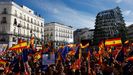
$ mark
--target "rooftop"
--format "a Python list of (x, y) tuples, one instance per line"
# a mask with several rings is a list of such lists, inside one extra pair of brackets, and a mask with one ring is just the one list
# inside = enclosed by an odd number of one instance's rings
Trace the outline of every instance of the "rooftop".
[(51, 22), (49, 23), (45, 23), (45, 25), (56, 24), (63, 25), (61, 26), (66, 26), (72, 28), (74, 27), (70, 26), (57, 22)]
[(10, 3), (16, 5), (18, 7), (20, 7), (28, 12), (37, 16), (38, 17), (42, 18), (42, 16), (35, 11), (34, 11), (26, 6), (21, 4), (18, 4), (12, 0), (0, 0), (0, 3), (5, 4), (5, 3), (8, 4)]
[(99, 14), (107, 13), (110, 12), (114, 12), (112, 11), (119, 9), (117, 10), (121, 9), (117, 6), (116, 8), (112, 9), (105, 10), (98, 13)]
[(133, 24), (132, 24), (127, 27), (128, 28), (133, 27)]

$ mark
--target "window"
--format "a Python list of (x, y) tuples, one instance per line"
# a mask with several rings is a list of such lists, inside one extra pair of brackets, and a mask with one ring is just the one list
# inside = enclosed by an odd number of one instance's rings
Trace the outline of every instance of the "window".
[(17, 21), (15, 17), (14, 22), (14, 24), (17, 25)]
[(24, 14), (24, 20), (26, 20), (26, 16)]
[(29, 22), (29, 17), (27, 17), (27, 21)]
[(2, 14), (7, 14), (7, 10), (8, 9), (4, 8)]
[(2, 17), (1, 24), (3, 24), (7, 23), (6, 18), (7, 17)]
[(17, 16), (17, 10), (15, 10), (15, 16)]
[(20, 20), (20, 25), (22, 25), (21, 21)]
[(56, 31), (56, 35), (58, 38), (58, 33)]
[(16, 27), (14, 27), (14, 34), (16, 34)]
[(39, 27), (37, 27), (37, 32), (39, 32)]
[(54, 36), (53, 35), (53, 33), (51, 31), (50, 37)]
[(25, 34), (25, 28), (24, 30), (24, 36)]
[(34, 26), (29, 25), (31, 26), (30, 28), (32, 31), (33, 27)]
[(13, 38), (13, 42), (16, 42), (16, 38), (14, 36)]
[(26, 28), (25, 23), (24, 21), (24, 28)]
[(29, 29), (29, 24), (27, 24), (27, 29)]
[(33, 23), (33, 19), (31, 17), (31, 23)]
[(21, 28), (17, 28), (20, 30), (18, 30), (19, 32), (17, 33), (21, 35)]
[(22, 20), (22, 13), (20, 13), (20, 17)]
[(34, 26), (34, 32), (36, 30), (36, 26)]
[(41, 33), (43, 33), (42, 28), (41, 29)]
[(29, 37), (29, 31), (27, 29), (27, 34)]
[(38, 20), (38, 24), (39, 26), (39, 22)]
[(41, 23), (42, 28), (43, 27), (43, 23)]
[(36, 24), (36, 20), (34, 20), (34, 24)]

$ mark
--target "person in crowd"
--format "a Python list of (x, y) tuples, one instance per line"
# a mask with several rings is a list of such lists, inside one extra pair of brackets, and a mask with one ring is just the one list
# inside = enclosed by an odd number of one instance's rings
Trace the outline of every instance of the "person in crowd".
[(5, 66), (4, 73), (6, 75), (11, 75), (12, 73), (10, 65), (8, 64), (11, 64), (7, 62)]
[(58, 66), (59, 68), (58, 72), (57, 70), (57, 75), (66, 75), (64, 71), (64, 67), (65, 66), (62, 65)]
[[(28, 60), (25, 62), (23, 62), (23, 60), (21, 56), (21, 54), (18, 54), (14, 52), (13, 52), (8, 56), (7, 54), (7, 61), (6, 65), (0, 64), (0, 75), (25, 75), (25, 71), (29, 72), (28, 73), (28, 75), (133, 75), (133, 61), (127, 61), (126, 58), (131, 57), (133, 56), (133, 47), (127, 47), (127, 51), (124, 51), (127, 53), (124, 53), (124, 61), (118, 62), (118, 60), (114, 57), (116, 56), (120, 56), (121, 58), (121, 55), (118, 55), (119, 53), (115, 52), (115, 50), (112, 51), (115, 55), (112, 54), (112, 57), (111, 55), (111, 51), (109, 51), (111, 49), (106, 49), (102, 55), (100, 55), (99, 56), (98, 51), (94, 50), (93, 49), (90, 55), (90, 60), (86, 60), (86, 56), (82, 57), (84, 56), (81, 57), (81, 62), (78, 69), (73, 69), (71, 68), (72, 64), (76, 61), (77, 58), (74, 56), (65, 56), (67, 57), (63, 62), (63, 59), (57, 60), (59, 61), (54, 63), (56, 64), (48, 64), (46, 68), (45, 66), (45, 70), (42, 69), (42, 59), (40, 59), (35, 62), (33, 62), (34, 60), (34, 54), (29, 54), (28, 56)], [(100, 56), (102, 56), (101, 62), (99, 64)], [(124, 48), (121, 48), (117, 51), (119, 52), (119, 51)], [(50, 51), (46, 51), (47, 54)]]
[(39, 63), (35, 63), (35, 75), (41, 75), (41, 71), (40, 64)]
[(0, 75), (4, 75), (4, 64), (0, 64)]

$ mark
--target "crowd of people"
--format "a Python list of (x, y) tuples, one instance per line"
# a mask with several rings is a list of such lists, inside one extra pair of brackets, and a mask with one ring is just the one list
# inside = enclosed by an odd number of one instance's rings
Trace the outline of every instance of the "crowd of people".
[[(56, 52), (53, 52), (56, 54), (55, 59), (55, 63), (53, 64), (42, 65), (43, 58), (39, 57), (40, 58), (34, 58), (36, 57), (34, 51), (32, 54), (32, 51), (28, 49), (24, 49), (23, 51), (18, 54), (18, 53), (14, 51), (10, 51), (6, 52), (5, 56), (1, 57), (0, 62), (0, 75), (133, 75), (133, 46), (131, 45), (118, 47), (103, 48), (103, 51), (102, 49), (97, 50), (93, 48), (90, 48), (87, 44), (87, 46), (82, 47), (79, 45), (74, 46), (76, 47), (68, 48), (70, 49), (66, 52), (64, 52), (64, 47), (59, 48)], [(46, 53), (50, 54), (50, 53), (52, 50), (48, 48), (47, 48), (43, 51), (38, 51), (41, 52), (41, 56), (42, 55)], [(65, 57), (63, 56), (64, 54), (65, 56)], [(47, 53), (46, 50), (46, 49), (47, 49)], [(103, 52), (100, 52), (101, 51)]]
[[(133, 48), (130, 44), (130, 46), (127, 47), (127, 45), (124, 49), (124, 47), (120, 47), (112, 49), (111, 53), (110, 50), (106, 49), (106, 51), (100, 55), (99, 56), (99, 51), (93, 50), (86, 54), (87, 53), (82, 53), (82, 54), (81, 58), (75, 58), (73, 60), (73, 55), (71, 58), (67, 60), (67, 58), (64, 63), (64, 60), (60, 60), (54, 64), (48, 66), (48, 67), (43, 73), (43, 75), (133, 75)], [(80, 59), (80, 61), (75, 61), (78, 59)], [(82, 51), (85, 49), (81, 49)], [(74, 67), (72, 66), (73, 64), (74, 66)], [(117, 51), (119, 52), (116, 52)], [(75, 57), (75, 54), (74, 56)]]

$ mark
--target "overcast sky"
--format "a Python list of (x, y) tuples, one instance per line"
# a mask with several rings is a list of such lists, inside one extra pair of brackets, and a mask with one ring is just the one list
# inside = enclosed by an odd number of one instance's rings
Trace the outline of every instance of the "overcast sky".
[(119, 6), (121, 9), (126, 25), (127, 26), (131, 24), (133, 24), (133, 0), (13, 0), (20, 4), (25, 5), (30, 8), (37, 12), (43, 16), (45, 20), (45, 23), (52, 22), (59, 22), (64, 24), (73, 26), (75, 29), (80, 28), (88, 27), (89, 28), (94, 28), (95, 22), (95, 18), (98, 12), (108, 9), (111, 9), (117, 7), (115, 6)]

